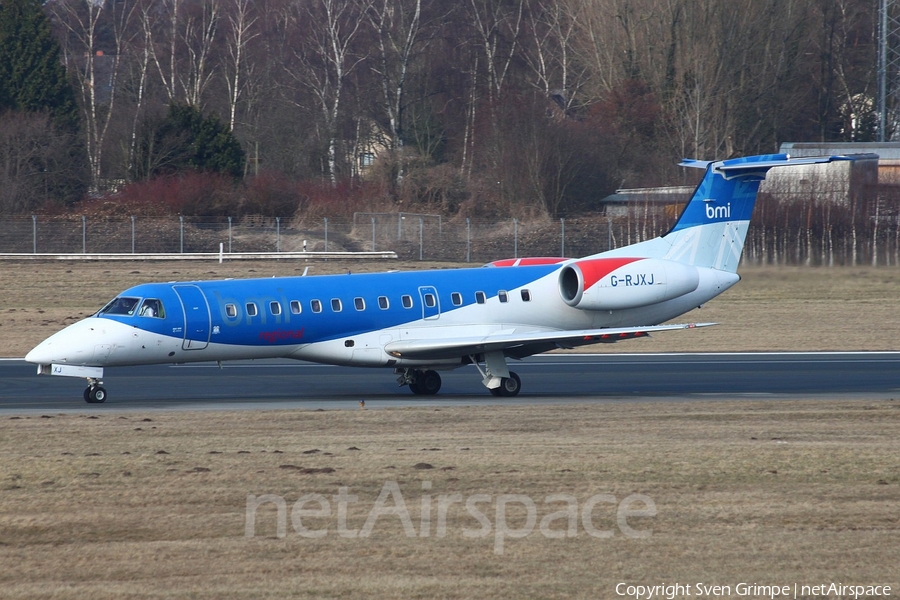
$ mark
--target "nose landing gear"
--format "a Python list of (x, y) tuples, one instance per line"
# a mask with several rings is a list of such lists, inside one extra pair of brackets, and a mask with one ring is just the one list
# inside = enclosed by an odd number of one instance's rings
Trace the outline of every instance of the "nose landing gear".
[(88, 378), (89, 386), (84, 390), (83, 397), (86, 403), (102, 403), (106, 401), (107, 397), (107, 391), (101, 386), (102, 382), (96, 379)]

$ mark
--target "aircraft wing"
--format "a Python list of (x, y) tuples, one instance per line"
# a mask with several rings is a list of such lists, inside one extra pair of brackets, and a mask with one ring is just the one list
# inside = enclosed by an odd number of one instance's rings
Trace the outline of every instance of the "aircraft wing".
[(674, 324), (643, 327), (609, 328), (579, 330), (531, 331), (526, 333), (516, 329), (502, 330), (488, 335), (437, 339), (400, 340), (388, 343), (383, 350), (389, 354), (396, 357), (426, 360), (435, 360), (501, 351), (513, 357), (522, 357), (555, 348), (571, 348), (583, 345), (599, 343), (609, 343), (641, 337), (660, 331), (690, 329), (715, 325), (717, 323), (697, 323), (695, 324)]

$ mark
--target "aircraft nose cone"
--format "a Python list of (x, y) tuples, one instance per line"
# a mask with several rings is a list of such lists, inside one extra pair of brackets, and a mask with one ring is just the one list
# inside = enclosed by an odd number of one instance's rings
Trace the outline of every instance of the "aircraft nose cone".
[(87, 364), (93, 355), (97, 337), (91, 318), (73, 324), (46, 339), (26, 354), (25, 359), (29, 363), (40, 364), (66, 363), (71, 364)]
[(28, 362), (36, 364), (48, 364), (52, 362), (51, 358), (51, 354), (46, 347), (46, 342), (42, 342), (26, 354), (25, 359)]

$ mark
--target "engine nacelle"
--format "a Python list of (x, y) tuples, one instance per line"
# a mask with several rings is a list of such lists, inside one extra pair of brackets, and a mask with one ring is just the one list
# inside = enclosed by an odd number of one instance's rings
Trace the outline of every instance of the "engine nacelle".
[(600, 258), (575, 262), (562, 268), (559, 277), (559, 288), (562, 299), (570, 306), (586, 310), (615, 310), (641, 307), (677, 298), (696, 290), (699, 284), (699, 273), (696, 267), (681, 263), (662, 259), (646, 258)]

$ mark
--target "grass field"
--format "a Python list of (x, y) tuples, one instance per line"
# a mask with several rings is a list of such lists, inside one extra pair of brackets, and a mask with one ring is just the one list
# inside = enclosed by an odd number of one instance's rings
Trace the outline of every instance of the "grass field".
[[(662, 333), (650, 338), (587, 348), (599, 352), (644, 352), (868, 350), (900, 350), (900, 268), (846, 268), (750, 267), (739, 270), (744, 280), (707, 305), (675, 320), (679, 322), (718, 322), (720, 326), (687, 332)], [(4, 262), (0, 263), (0, 356), (20, 357), (46, 337), (65, 326), (96, 311), (122, 290), (142, 282), (241, 277), (262, 277), (298, 275), (309, 265), (311, 274), (388, 269), (446, 268), (461, 266), (456, 264), (376, 262), (372, 261), (307, 263), (296, 261), (201, 263), (191, 261), (158, 263)]]
[[(617, 583), (730, 585), (735, 598), (739, 582), (789, 586), (828, 583), (898, 586), (900, 479), (900, 401), (859, 401), (635, 403), (559, 406), (510, 406), (376, 410), (58, 415), (6, 417), (0, 422), (0, 591), (3, 598), (494, 598), (614, 598)], [(247, 496), (276, 495), (286, 502), (285, 535), (278, 538), (276, 505), (260, 505), (251, 537), (247, 535)], [(345, 532), (360, 530), (379, 506), (369, 537), (344, 537), (339, 533), (338, 496), (342, 487), (359, 501), (347, 504)], [(331, 504), (323, 517), (321, 503), (295, 504), (306, 494), (320, 494)], [(440, 528), (439, 498), (458, 494)], [(484, 521), (482, 525), (464, 504), (475, 496)], [(398, 514), (401, 500), (409, 516), (410, 535)], [(545, 502), (553, 494), (568, 494), (569, 501)], [(325, 532), (318, 538), (303, 537), (301, 530)], [(535, 503), (531, 528), (526, 497)], [(577, 513), (571, 524), (565, 512), (571, 505)], [(592, 503), (587, 527), (584, 523), (585, 506)]]
[[(427, 406), (381, 410), (280, 411), (122, 412), (96, 406), (83, 414), (3, 415), (0, 419), (0, 598), (617, 598), (616, 585), (692, 585), (669, 597), (771, 598), (771, 589), (746, 591), (739, 583), (790, 587), (829, 584), (900, 587), (897, 562), (900, 551), (900, 395), (895, 399), (633, 403), (438, 408)], [(602, 351), (897, 350), (900, 269), (747, 268), (742, 283), (682, 321), (718, 321), (722, 326), (602, 347)], [(172, 264), (0, 264), (0, 335), (5, 353), (16, 357), (62, 326), (92, 312), (119, 291), (140, 281), (296, 274), (305, 266), (292, 263)], [(848, 598), (854, 593), (832, 594), (798, 588), (799, 598)], [(346, 263), (313, 264), (313, 272), (347, 270)], [(277, 503), (283, 500), (283, 536), (279, 536)], [(698, 592), (697, 584), (727, 586)]]

